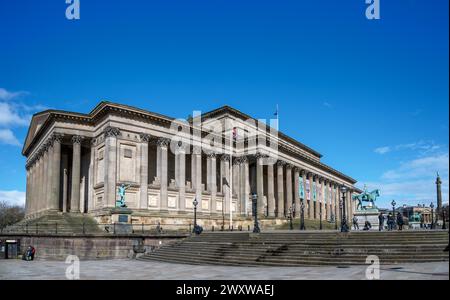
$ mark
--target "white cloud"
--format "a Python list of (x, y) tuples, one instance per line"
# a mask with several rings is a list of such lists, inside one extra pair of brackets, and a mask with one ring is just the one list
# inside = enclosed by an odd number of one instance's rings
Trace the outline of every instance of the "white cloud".
[(3, 126), (12, 126), (16, 125), (21, 126), (26, 126), (28, 125), (31, 118), (32, 117), (28, 114), (21, 114), (16, 110), (12, 104), (5, 102), (0, 102), (0, 125)]
[(18, 191), (16, 190), (6, 191), (0, 190), (0, 201), (4, 201), (9, 204), (12, 205), (22, 205), (22, 207), (25, 203), (25, 192)]
[(412, 143), (393, 145), (395, 146), (385, 146), (374, 149), (374, 152), (382, 155), (390, 152), (397, 151), (403, 151), (405, 150), (416, 151), (421, 155), (427, 155), (431, 153), (435, 153), (437, 151), (442, 149), (442, 146), (437, 144), (433, 141), (428, 141), (420, 140), (420, 141)]
[(333, 105), (328, 102), (324, 101), (326, 102), (323, 102), (323, 106), (324, 106), (330, 109), (333, 108)]
[(17, 146), (21, 146), (21, 144), (14, 134), (10, 129), (0, 129), (0, 143)]
[(385, 147), (380, 147), (375, 149), (374, 152), (378, 153), (379, 154), (383, 154), (387, 153), (391, 151), (391, 148), (388, 146), (383, 146)]
[(383, 179), (390, 180), (407, 179), (422, 178), (431, 174), (436, 174), (436, 172), (441, 170), (441, 173), (448, 174), (449, 156), (450, 154), (447, 153), (443, 154), (418, 158), (413, 160), (402, 163), (399, 168), (385, 172), (382, 176)]
[(23, 91), (15, 92), (11, 92), (3, 88), (0, 88), (0, 100), (3, 100), (8, 101), (21, 96), (28, 94), (28, 92)]
[(422, 157), (401, 163), (398, 168), (389, 170), (382, 174), (380, 180), (373, 182), (364, 182), (367, 186), (369, 190), (375, 189), (379, 189), (381, 193), (380, 202), (382, 207), (389, 207), (389, 203), (394, 198), (399, 205), (404, 203), (414, 205), (419, 203), (429, 205), (432, 200), (436, 205), (436, 187), (435, 182), (436, 176), (436, 172), (439, 171), (442, 182), (442, 194), (444, 202), (448, 202), (449, 196), (449, 153), (442, 153), (433, 155)]

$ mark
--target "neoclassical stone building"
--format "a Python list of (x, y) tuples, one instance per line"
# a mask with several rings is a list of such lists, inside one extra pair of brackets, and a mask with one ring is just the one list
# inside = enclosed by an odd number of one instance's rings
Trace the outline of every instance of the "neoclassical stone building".
[[(102, 223), (115, 222), (112, 216), (118, 197), (118, 187), (124, 183), (127, 187), (125, 200), (133, 222), (151, 224), (158, 222), (169, 224), (186, 224), (192, 222), (194, 198), (200, 203), (197, 208), (199, 223), (206, 225), (220, 225), (225, 218), (227, 227), (232, 221), (233, 226), (246, 225), (251, 223), (251, 194), (258, 195), (257, 211), (263, 223), (283, 223), (291, 210), (297, 217), (304, 202), (305, 218), (319, 219), (321, 211), (323, 220), (341, 217), (339, 202), (342, 198), (341, 187), (347, 187), (346, 198), (347, 217), (351, 218), (354, 208), (351, 198), (352, 193), (362, 192), (353, 186), (357, 181), (321, 162), (321, 155), (312, 149), (237, 110), (227, 106), (200, 115), (183, 122), (167, 116), (124, 105), (107, 102), (102, 102), (88, 114), (54, 110), (44, 111), (33, 116), (22, 153), (27, 159), (26, 218), (35, 218), (45, 214), (58, 213), (89, 214)], [(217, 124), (223, 128), (216, 131)]]

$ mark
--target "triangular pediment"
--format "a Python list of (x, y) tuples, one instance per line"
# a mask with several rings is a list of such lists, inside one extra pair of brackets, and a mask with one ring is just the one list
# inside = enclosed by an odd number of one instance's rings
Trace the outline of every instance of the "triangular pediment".
[(48, 119), (50, 115), (50, 112), (42, 112), (32, 117), (31, 121), (25, 141), (23, 149), (23, 151), (28, 148), (32, 141), (44, 124)]

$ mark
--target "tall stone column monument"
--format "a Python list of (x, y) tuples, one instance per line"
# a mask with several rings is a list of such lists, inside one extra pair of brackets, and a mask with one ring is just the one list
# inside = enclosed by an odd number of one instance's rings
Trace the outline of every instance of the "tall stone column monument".
[(440, 178), (439, 173), (437, 173), (436, 183), (437, 193), (437, 200), (436, 219), (438, 219), (441, 217), (442, 209), (442, 197), (441, 186), (442, 182)]

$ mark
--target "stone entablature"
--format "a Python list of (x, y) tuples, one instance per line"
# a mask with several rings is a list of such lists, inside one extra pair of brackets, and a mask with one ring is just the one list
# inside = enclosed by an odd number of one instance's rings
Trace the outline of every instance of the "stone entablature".
[[(355, 180), (321, 163), (319, 153), (283, 135), (277, 137), (280, 141), (278, 157), (272, 165), (266, 162), (273, 156), (266, 146), (254, 144), (248, 154), (233, 143), (233, 151), (217, 152), (182, 143), (172, 146), (171, 118), (124, 105), (102, 102), (89, 115), (50, 110), (34, 115), (22, 153), (27, 157), (27, 194), (26, 209), (28, 218), (50, 211), (94, 213), (114, 208), (117, 197), (117, 188), (121, 183), (128, 186), (126, 201), (129, 208), (142, 212), (178, 213), (183, 214), (192, 210), (192, 201), (196, 198), (199, 203), (199, 212), (213, 215), (229, 214), (232, 208), (235, 217), (248, 217), (251, 213), (251, 192), (258, 195), (258, 213), (269, 218), (285, 218), (289, 208), (299, 211), (301, 196), (305, 202), (309, 218), (318, 218), (319, 211), (324, 211), (327, 217), (339, 217), (338, 209), (340, 197), (339, 186), (348, 186), (347, 207), (352, 207), (351, 193), (360, 191), (353, 187)], [(209, 118), (219, 115), (247, 116), (231, 108), (226, 107), (203, 115)], [(194, 127), (192, 123), (188, 123), (188, 129), (191, 133)], [(305, 192), (303, 197), (299, 192), (300, 184)], [(204, 137), (209, 132), (201, 132), (199, 136)]]

